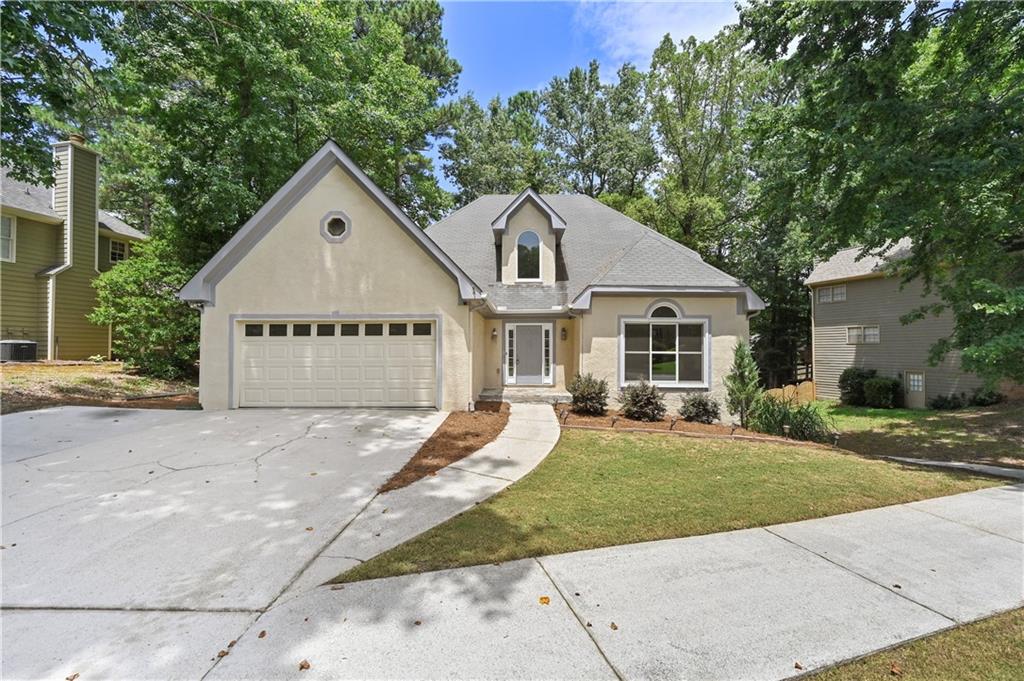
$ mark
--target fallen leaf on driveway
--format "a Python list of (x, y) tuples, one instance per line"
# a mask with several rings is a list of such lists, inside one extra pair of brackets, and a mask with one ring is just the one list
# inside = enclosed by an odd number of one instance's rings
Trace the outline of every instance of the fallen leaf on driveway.
[(228, 655), (230, 653), (226, 650), (221, 649), (218, 653), (216, 657), (221, 658)]
[(541, 596), (539, 599), (539, 603), (542, 605), (549, 605), (550, 603), (550, 598), (547, 596)]
[(417, 621), (414, 621), (414, 625), (419, 626), (423, 623), (419, 620), (415, 620)]
[(310, 476), (316, 476), (317, 474), (317, 472), (312, 472), (311, 471)]
[(900, 584), (897, 583), (892, 586), (896, 589), (900, 589), (902, 588)]
[(610, 627), (613, 631), (616, 630), (618, 630), (618, 626), (613, 622), (611, 622)]
[(306, 531), (313, 531), (314, 528), (312, 527), (305, 527)]
[(307, 660), (303, 659), (299, 664), (299, 670), (303, 670), (302, 671), (310, 669), (310, 664)]
[(804, 668), (798, 660), (794, 665), (794, 668), (798, 670), (803, 670)]
[(66, 678), (65, 681), (74, 681), (79, 677), (79, 673), (76, 672)]
[(890, 674), (895, 676), (899, 676), (903, 674), (901, 667), (897, 663), (893, 662), (890, 668)]
[(234, 640), (230, 641), (227, 647), (230, 649), (230, 648), (234, 647), (237, 642), (237, 640)]
[(258, 639), (259, 637), (261, 639), (266, 637), (267, 635), (267, 631), (262, 629), (258, 635)]

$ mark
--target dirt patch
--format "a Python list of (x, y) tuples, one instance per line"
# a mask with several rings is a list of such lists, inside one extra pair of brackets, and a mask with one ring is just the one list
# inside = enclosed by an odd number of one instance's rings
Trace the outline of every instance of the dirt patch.
[(192, 381), (159, 379), (139, 375), (126, 370), (121, 362), (86, 363), (76, 362), (36, 362), (32, 363), (4, 363), (0, 369), (0, 414), (59, 406), (100, 406), (126, 408), (186, 409), (199, 408), (196, 386)]
[(472, 454), (497, 437), (505, 428), (509, 415), (509, 404), (501, 402), (477, 402), (475, 412), (452, 412), (409, 461), (377, 491), (383, 493), (402, 488)]
[(669, 414), (662, 420), (653, 422), (633, 420), (620, 415), (617, 410), (608, 410), (604, 416), (591, 416), (576, 414), (571, 411), (568, 404), (560, 403), (554, 407), (560, 423), (565, 426), (610, 429), (635, 429), (695, 433), (699, 434), (725, 436), (741, 435), (761, 437), (761, 434), (736, 427), (717, 424), (707, 424), (688, 422), (677, 416)]

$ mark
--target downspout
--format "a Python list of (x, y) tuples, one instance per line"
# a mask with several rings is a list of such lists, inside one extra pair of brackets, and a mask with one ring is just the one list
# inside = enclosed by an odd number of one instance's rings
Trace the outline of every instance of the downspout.
[[(475, 311), (487, 305), (486, 294), (485, 292), (482, 297), (474, 307), (474, 301), (469, 301), (467, 305), (469, 318), (468, 326), (470, 342), (469, 362), (470, 362), (469, 372), (471, 389), (471, 394), (475, 378), (474, 372), (475, 354), (475, 338), (473, 330), (473, 315)], [(471, 395), (471, 399), (467, 406), (467, 411), (471, 412), (475, 411), (475, 396)]]

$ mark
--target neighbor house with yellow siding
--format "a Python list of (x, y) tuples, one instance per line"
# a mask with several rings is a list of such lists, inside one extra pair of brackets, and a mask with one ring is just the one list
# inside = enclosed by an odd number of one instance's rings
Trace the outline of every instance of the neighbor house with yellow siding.
[(129, 226), (116, 216), (98, 208), (99, 156), (77, 134), (53, 146), (55, 183), (51, 189), (13, 179), (5, 168), (0, 179), (0, 313), (0, 340), (28, 340), (37, 343), (37, 358), (73, 360), (110, 355), (110, 328), (89, 322), (87, 316), (96, 306), (96, 293), (92, 283), (97, 276), (130, 255), (134, 244), (146, 238), (143, 233)]

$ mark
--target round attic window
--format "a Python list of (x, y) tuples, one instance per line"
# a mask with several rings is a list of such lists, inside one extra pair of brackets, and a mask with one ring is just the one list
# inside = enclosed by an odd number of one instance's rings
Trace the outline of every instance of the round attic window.
[(342, 217), (332, 217), (327, 222), (326, 227), (327, 233), (333, 237), (340, 237), (344, 235), (348, 227), (347, 223)]

